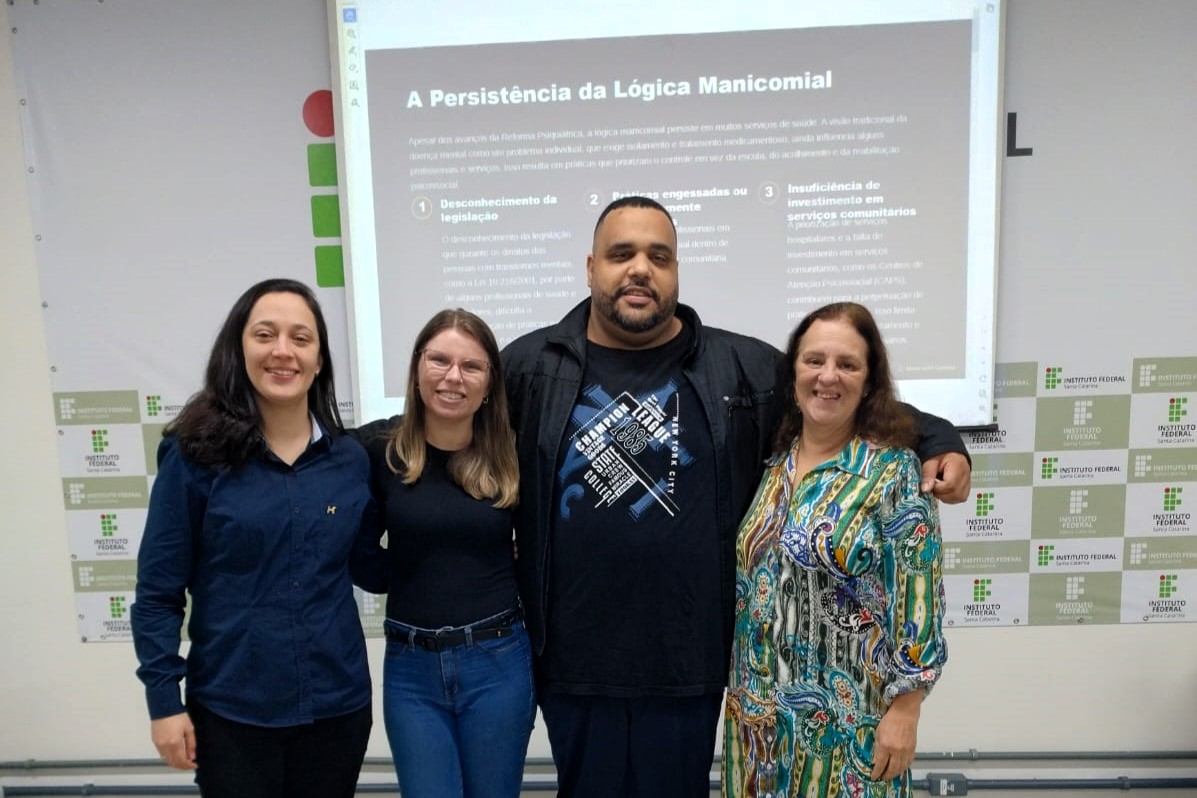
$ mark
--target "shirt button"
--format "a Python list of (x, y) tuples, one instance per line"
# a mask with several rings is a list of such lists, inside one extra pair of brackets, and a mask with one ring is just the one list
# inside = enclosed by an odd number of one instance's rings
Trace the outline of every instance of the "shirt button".
[(298, 516), (301, 512), (300, 508), (296, 507), (297, 508), (293, 508), (293, 514)]
[(299, 588), (300, 584), (299, 580), (293, 580), (291, 583), (292, 588)]

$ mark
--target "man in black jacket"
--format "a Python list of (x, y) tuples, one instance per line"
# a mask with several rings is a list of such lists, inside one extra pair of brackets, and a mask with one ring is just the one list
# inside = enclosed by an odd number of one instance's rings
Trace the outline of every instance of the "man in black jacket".
[[(694, 310), (678, 303), (677, 229), (664, 206), (644, 197), (624, 197), (610, 204), (599, 217), (586, 269), (591, 295), (557, 324), (520, 337), (504, 350), (503, 360), (521, 470), (521, 495), (516, 517), (520, 587), (536, 658), (538, 694), (564, 798), (706, 798), (730, 646), (734, 602), (734, 548), (737, 525), (753, 498), (771, 442), (773, 391), (780, 351), (757, 339), (703, 326)], [(969, 489), (970, 466), (960, 437), (945, 420), (920, 414), (925, 489), (947, 502), (962, 502)]]

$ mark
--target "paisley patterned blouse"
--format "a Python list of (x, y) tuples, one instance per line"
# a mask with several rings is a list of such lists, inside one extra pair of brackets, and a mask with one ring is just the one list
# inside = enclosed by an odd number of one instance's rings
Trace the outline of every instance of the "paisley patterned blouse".
[(878, 722), (895, 695), (930, 687), (940, 675), (947, 656), (941, 628), (944, 605), (941, 571), (941, 540), (936, 500), (919, 492), (920, 468), (915, 454), (904, 448), (878, 447), (854, 437), (835, 460), (821, 464), (797, 481), (795, 471), (798, 447), (772, 461), (738, 533), (735, 630), (724, 729), (723, 790), (724, 798), (862, 798), (866, 796), (905, 798), (912, 794), (909, 771), (890, 782), (871, 781), (873, 739)]

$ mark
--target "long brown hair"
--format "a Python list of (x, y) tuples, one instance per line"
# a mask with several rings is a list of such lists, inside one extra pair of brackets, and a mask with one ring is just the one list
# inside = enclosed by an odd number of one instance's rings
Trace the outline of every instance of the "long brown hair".
[(781, 405), (781, 417), (773, 443), (773, 453), (778, 456), (788, 451), (802, 430), (802, 414), (795, 400), (796, 364), (797, 353), (803, 336), (815, 321), (847, 321), (866, 342), (868, 374), (861, 402), (855, 414), (855, 431), (861, 438), (878, 444), (911, 447), (917, 442), (917, 428), (915, 419), (899, 401), (891, 373), (886, 349), (879, 329), (870, 311), (862, 305), (851, 302), (837, 302), (818, 308), (806, 316), (790, 335), (784, 357), (779, 363), (775, 394)]
[(308, 408), (327, 434), (342, 434), (344, 430), (337, 406), (334, 384), (333, 363), (324, 315), (313, 291), (306, 284), (287, 278), (274, 278), (259, 282), (249, 288), (236, 300), (215, 338), (206, 368), (203, 388), (189, 399), (178, 416), (165, 427), (164, 435), (176, 435), (185, 453), (204, 466), (238, 468), (265, 447), (257, 433), (261, 423), (255, 390), (247, 372), (242, 337), (251, 312), (257, 301), (267, 294), (288, 293), (297, 295), (305, 301), (315, 320), (322, 366), (316, 373), (308, 393)]
[(387, 465), (407, 484), (413, 484), (421, 477), (426, 461), (425, 406), (418, 389), (418, 369), (422, 354), (429, 341), (444, 330), (455, 329), (475, 340), (485, 350), (489, 365), (489, 395), (473, 418), (473, 437), (469, 446), (454, 453), (449, 462), (449, 474), (468, 494), (477, 499), (493, 499), (496, 508), (512, 508), (518, 501), (519, 472), (512, 427), (510, 423), (500, 356), (496, 340), (488, 325), (477, 315), (459, 308), (442, 310), (432, 317), (418, 334), (412, 352), (408, 375), (404, 415), (387, 447)]

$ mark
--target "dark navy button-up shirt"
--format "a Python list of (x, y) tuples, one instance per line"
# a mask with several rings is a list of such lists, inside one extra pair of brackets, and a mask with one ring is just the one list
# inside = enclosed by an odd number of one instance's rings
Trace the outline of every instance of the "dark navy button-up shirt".
[[(138, 558), (136, 598), (131, 610), (134, 643), (152, 720), (184, 711), (179, 682), (186, 676), (186, 695), (227, 720), (278, 728), (357, 711), (370, 702), (371, 691), (364, 637), (352, 591), (351, 572), (378, 538), (378, 514), (369, 491), (369, 459), (354, 439), (321, 434), (318, 430), (306, 451), (290, 466), (268, 452), (233, 470), (203, 467), (184, 455), (175, 437), (166, 437), (158, 448), (158, 468)], [(187, 591), (192, 599), (187, 626), (191, 644), (185, 659), (179, 654)]]

